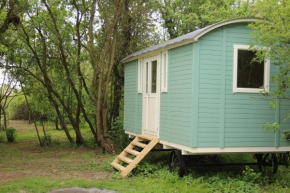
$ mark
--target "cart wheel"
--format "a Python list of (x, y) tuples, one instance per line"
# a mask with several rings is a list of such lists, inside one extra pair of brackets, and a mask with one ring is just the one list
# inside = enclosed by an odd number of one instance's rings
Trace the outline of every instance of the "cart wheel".
[(262, 166), (263, 166), (262, 162), (263, 154), (255, 154), (255, 158), (257, 159), (258, 167), (259, 171), (262, 172)]
[(185, 166), (184, 157), (182, 156), (180, 151), (178, 150), (174, 150), (176, 151), (172, 151), (170, 155), (169, 162), (169, 171), (172, 172), (176, 172), (177, 170), (179, 177), (183, 177), (185, 173)]
[(272, 173), (275, 174), (277, 172), (278, 168), (278, 161), (277, 157), (275, 153), (270, 153), (272, 154), (257, 154), (261, 156), (262, 157), (258, 158), (257, 157), (259, 165), (263, 167), (260, 168), (267, 168), (265, 167), (272, 168)]
[(288, 168), (289, 168), (290, 162), (290, 152), (283, 153), (284, 157), (282, 158), (284, 158), (283, 162), (285, 162), (283, 164)]

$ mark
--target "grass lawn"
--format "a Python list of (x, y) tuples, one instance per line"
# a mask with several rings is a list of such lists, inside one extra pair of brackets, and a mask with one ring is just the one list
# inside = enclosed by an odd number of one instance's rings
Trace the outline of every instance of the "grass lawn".
[[(109, 165), (116, 155), (102, 154), (98, 147), (77, 147), (68, 144), (65, 139), (64, 132), (55, 130), (52, 126), (47, 126), (47, 132), (51, 135), (53, 142), (51, 146), (47, 147), (40, 147), (38, 143), (33, 125), (29, 125), (24, 121), (10, 121), (10, 126), (15, 128), (17, 135), (16, 142), (12, 143), (4, 142), (0, 143), (0, 193), (13, 192), (19, 192), (23, 193), (30, 192), (48, 192), (55, 189), (71, 187), (94, 187), (115, 190), (118, 192), (164, 192), (168, 193), (175, 192), (261, 192), (290, 192), (290, 169), (283, 166), (279, 167), (277, 175), (261, 174), (255, 170), (257, 169), (244, 166), (230, 167), (219, 167), (193, 168), (188, 171), (184, 178), (180, 179), (176, 174), (172, 174), (168, 172), (167, 165), (168, 153), (163, 153), (153, 152), (135, 168), (128, 178), (122, 179)], [(251, 155), (228, 155), (226, 156), (219, 156), (217, 159), (224, 162), (229, 162), (245, 160), (249, 161), (253, 161)], [(84, 136), (90, 141), (90, 130), (83, 129)], [(6, 133), (0, 132), (0, 138)], [(212, 159), (206, 156), (202, 159)]]

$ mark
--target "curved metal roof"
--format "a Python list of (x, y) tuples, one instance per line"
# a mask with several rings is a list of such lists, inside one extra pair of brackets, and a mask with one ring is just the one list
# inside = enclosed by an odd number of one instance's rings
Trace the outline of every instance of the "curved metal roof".
[[(189, 33), (170, 40), (159, 44), (136, 52), (131, 54), (124, 58), (121, 62), (126, 63), (124, 62), (130, 61), (141, 55), (154, 51), (155, 51), (166, 48), (166, 47), (171, 46), (175, 44), (184, 42), (184, 44), (190, 43), (191, 42), (198, 41), (199, 38), (210, 31), (222, 26), (235, 23), (247, 23), (254, 22), (259, 20), (261, 19), (253, 18), (239, 18), (237, 19), (233, 19), (216, 23), (198, 30)], [(183, 44), (179, 45), (181, 44), (177, 45), (180, 46)]]

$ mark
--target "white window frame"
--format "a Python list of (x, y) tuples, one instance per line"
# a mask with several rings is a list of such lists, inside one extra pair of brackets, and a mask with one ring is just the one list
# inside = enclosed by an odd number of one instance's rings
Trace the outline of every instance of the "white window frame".
[(142, 93), (142, 74), (143, 68), (142, 70), (143, 64), (142, 66), (143, 62), (143, 59), (138, 59), (138, 93)]
[[(264, 84), (262, 89), (260, 88), (239, 88), (237, 87), (238, 69), (238, 50), (248, 50), (250, 49), (250, 45), (234, 45), (234, 59), (233, 78), (233, 93), (257, 93), (264, 92), (268, 93), (269, 92), (270, 80), (270, 60), (269, 58), (265, 58), (264, 63)], [(259, 48), (259, 47), (253, 47), (255, 48)]]
[(161, 73), (161, 92), (167, 92), (168, 78), (168, 51), (164, 51), (166, 52), (162, 52), (161, 56), (162, 58)]

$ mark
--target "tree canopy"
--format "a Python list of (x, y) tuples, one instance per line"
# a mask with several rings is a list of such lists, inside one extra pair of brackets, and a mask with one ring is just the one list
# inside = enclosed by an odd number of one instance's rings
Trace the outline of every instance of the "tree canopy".
[[(272, 99), (271, 105), (273, 108), (277, 108), (277, 102), (281, 100), (289, 100), (290, 74), (289, 76), (290, 68), (290, 49), (289, 45), (290, 39), (290, 6), (289, 1), (285, 0), (280, 1), (276, 0), (270, 0), (264, 1), (260, 0), (255, 3), (254, 11), (261, 20), (250, 25), (253, 29), (253, 40), (261, 44), (265, 49), (259, 50), (259, 58), (271, 58), (271, 64), (277, 66), (276, 68), (278, 73), (271, 78), (275, 86), (271, 91), (269, 98)], [(269, 129), (275, 130), (280, 128), (280, 126), (277, 122), (264, 125)], [(284, 119), (285, 121), (290, 118), (289, 112)]]

